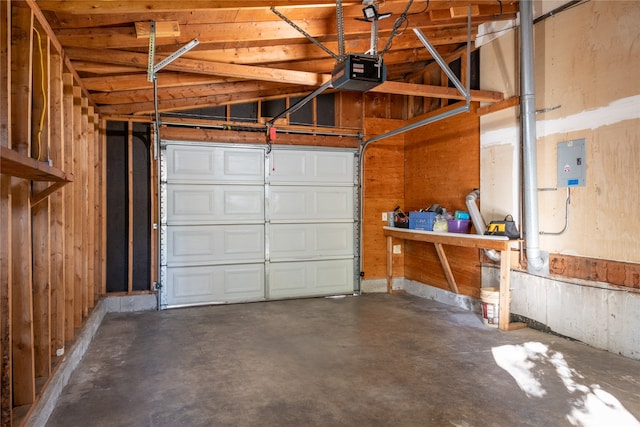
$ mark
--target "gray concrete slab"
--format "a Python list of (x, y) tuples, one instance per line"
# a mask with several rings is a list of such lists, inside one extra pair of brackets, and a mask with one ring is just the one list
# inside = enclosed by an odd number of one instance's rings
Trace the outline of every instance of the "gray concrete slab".
[(638, 426), (640, 417), (640, 362), (531, 329), (503, 332), (484, 325), (475, 313), (414, 296), (376, 295), (334, 299), (322, 298), (178, 309), (155, 312), (107, 314), (84, 359), (72, 376), (48, 422), (47, 426), (334, 426), (359, 425), (382, 426)]

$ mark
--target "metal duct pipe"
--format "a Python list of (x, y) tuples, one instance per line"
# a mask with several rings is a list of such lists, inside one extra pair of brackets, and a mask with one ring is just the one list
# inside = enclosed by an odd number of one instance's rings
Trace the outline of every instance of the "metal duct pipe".
[(520, 36), (521, 82), (521, 118), (523, 149), (524, 211), (525, 219), (525, 243), (528, 266), (528, 272), (533, 273), (540, 272), (544, 265), (539, 246), (539, 232), (537, 186), (537, 161), (536, 138), (534, 61), (532, 0), (525, 0), (520, 2), (520, 12), (521, 32)]
[[(484, 235), (484, 231), (486, 230), (486, 224), (480, 212), (476, 202), (480, 194), (480, 189), (475, 189), (466, 196), (466, 205), (477, 234)], [(485, 250), (485, 254), (493, 261), (499, 262), (501, 258), (500, 253), (492, 249), (488, 250)]]

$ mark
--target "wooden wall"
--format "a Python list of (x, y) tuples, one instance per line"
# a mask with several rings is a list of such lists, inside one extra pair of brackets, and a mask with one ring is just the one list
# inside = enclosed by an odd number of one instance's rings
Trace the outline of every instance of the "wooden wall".
[(98, 125), (100, 120), (62, 56), (55, 39), (49, 37), (48, 27), (23, 2), (1, 2), (1, 81), (0, 147), (2, 154), (0, 197), (0, 308), (1, 354), (0, 393), (1, 425), (20, 425), (38, 398), (61, 357), (103, 292), (104, 266), (103, 164), (99, 160), (104, 144)]
[[(365, 274), (364, 279), (384, 278), (386, 274), (386, 243), (382, 228), (387, 223), (382, 220), (382, 213), (391, 211), (397, 206), (405, 207), (404, 140), (403, 134), (371, 143), (364, 153), (363, 188), (363, 249), (362, 270)], [(400, 127), (405, 123), (400, 120), (372, 118), (365, 118), (366, 138), (371, 138), (375, 136)], [(404, 254), (394, 255), (394, 274), (400, 278), (403, 274)]]
[[(465, 198), (474, 188), (478, 188), (480, 179), (479, 119), (475, 112), (477, 105), (473, 103), (471, 112), (457, 115), (425, 126), (409, 132), (405, 136), (405, 209), (410, 211), (425, 208), (434, 203), (438, 203), (449, 211), (462, 210), (466, 211)], [(433, 245), (420, 242), (406, 242), (405, 247), (405, 278), (449, 290), (448, 284)], [(461, 294), (479, 298), (481, 281), (480, 260), (478, 250), (458, 247), (444, 246), (450, 264)]]

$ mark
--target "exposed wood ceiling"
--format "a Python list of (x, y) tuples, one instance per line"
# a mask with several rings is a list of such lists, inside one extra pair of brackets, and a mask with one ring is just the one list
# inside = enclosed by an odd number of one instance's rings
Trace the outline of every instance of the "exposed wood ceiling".
[[(306, 95), (329, 79), (337, 60), (271, 11), (272, 6), (331, 51), (338, 53), (338, 31), (335, 1), (325, 0), (262, 1), (248, 0), (75, 0), (71, 1), (29, 0), (41, 10), (94, 105), (102, 115), (147, 115), (154, 111), (153, 84), (147, 81), (149, 50), (148, 23), (153, 20), (157, 25), (156, 63), (196, 37), (200, 44), (158, 73), (159, 111), (175, 111), (291, 95)], [(467, 39), (467, 9), (471, 3), (473, 39), (480, 23), (514, 19), (518, 6), (517, 1), (481, 0), (461, 1), (439, 0), (413, 1), (383, 59), (387, 67), (387, 82), (373, 89), (377, 92), (460, 99), (455, 89), (410, 83), (433, 59), (411, 30), (419, 27), (444, 58), (465, 47)], [(357, 19), (362, 17), (363, 3), (345, 1), (343, 5), (345, 53), (363, 53), (370, 48), (371, 24)], [(391, 17), (379, 21), (379, 49), (383, 51), (395, 24), (407, 7), (408, 1), (387, 0), (376, 3), (380, 13), (392, 13)], [(499, 100), (501, 95), (483, 90), (472, 93), (476, 100)]]

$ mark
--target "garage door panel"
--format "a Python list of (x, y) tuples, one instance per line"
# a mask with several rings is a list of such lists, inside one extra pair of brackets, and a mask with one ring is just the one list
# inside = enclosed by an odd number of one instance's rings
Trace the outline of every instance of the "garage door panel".
[(285, 297), (297, 297), (349, 293), (354, 291), (354, 262), (353, 259), (335, 260), (270, 263), (269, 298)]
[(207, 185), (167, 184), (168, 209), (167, 214), (167, 223), (172, 224), (202, 224), (218, 222), (264, 221), (264, 187), (255, 185)]
[(197, 182), (203, 183), (228, 182), (262, 183), (264, 179), (264, 152), (260, 150), (253, 150), (238, 148), (200, 145), (168, 145), (166, 153), (168, 166), (167, 171), (167, 181), (175, 183), (182, 182), (192, 183)]
[(173, 266), (199, 265), (236, 261), (244, 261), (257, 262), (264, 261), (264, 227), (261, 223), (229, 226), (216, 225), (210, 226), (173, 226), (167, 227), (167, 266)]
[(293, 221), (300, 220), (353, 220), (354, 212), (353, 187), (332, 187), (324, 188), (305, 186), (271, 186), (271, 194), (270, 219), (274, 221), (287, 220)]
[(353, 256), (354, 248), (354, 228), (352, 223), (331, 223), (327, 224), (272, 224), (269, 229), (270, 247), (270, 260), (275, 261), (289, 259), (307, 259), (333, 257), (348, 257)]
[(169, 291), (167, 298), (167, 305), (174, 306), (207, 303), (255, 301), (264, 299), (264, 264), (247, 264), (245, 265), (231, 265), (188, 267), (167, 268), (167, 287)]
[(348, 152), (286, 150), (272, 150), (271, 161), (273, 166), (270, 172), (270, 183), (315, 184), (354, 184), (354, 153)]
[(160, 298), (162, 307), (239, 302), (352, 293), (357, 279), (355, 266), (356, 226), (355, 152), (346, 150), (321, 150), (274, 147), (266, 163), (265, 147), (181, 142), (173, 141), (165, 144), (162, 157), (161, 219), (161, 278), (163, 286)]

